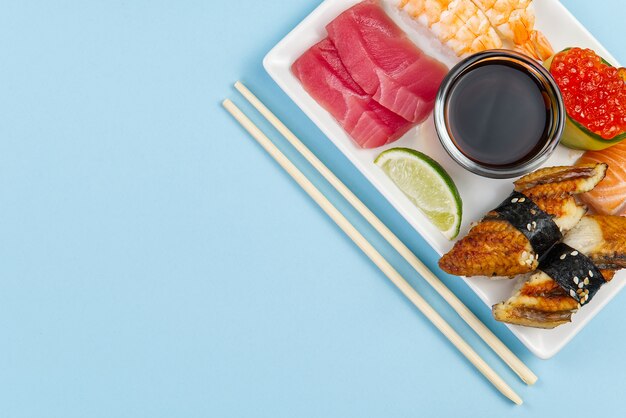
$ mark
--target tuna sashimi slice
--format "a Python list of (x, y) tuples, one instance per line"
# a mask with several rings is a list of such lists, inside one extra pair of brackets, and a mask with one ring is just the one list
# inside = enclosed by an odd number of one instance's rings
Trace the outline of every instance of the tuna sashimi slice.
[(367, 148), (378, 147), (397, 139), (405, 133), (413, 124), (382, 106), (374, 100), (353, 80), (345, 68), (332, 42), (326, 38), (306, 51), (292, 66), (292, 72), (301, 82), (306, 91), (335, 118), (360, 147)]
[(384, 11), (376, 0), (367, 0), (356, 5), (342, 13), (326, 27), (330, 39), (337, 49), (341, 59), (353, 79), (380, 104), (410, 121), (418, 123), (424, 120), (432, 111), (439, 86), (448, 71), (445, 65), (422, 52), (390, 18)]
[(626, 215), (626, 140), (602, 151), (589, 151), (585, 152), (577, 164), (588, 163), (603, 162), (609, 165), (605, 178), (590, 192), (581, 195), (582, 200), (593, 208), (597, 213), (605, 215)]

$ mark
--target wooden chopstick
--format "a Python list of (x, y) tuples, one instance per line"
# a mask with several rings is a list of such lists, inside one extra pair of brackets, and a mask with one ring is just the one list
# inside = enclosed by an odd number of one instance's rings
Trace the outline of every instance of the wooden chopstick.
[(531, 385), (537, 381), (537, 377), (497, 336), (433, 273), (416, 256), (359, 198), (298, 139), (248, 88), (239, 81), (235, 83), (235, 87), (304, 157), (387, 241), (444, 299), (455, 311), (487, 344), (524, 382)]
[(325, 212), (355, 243), (389, 279), (450, 341), (500, 392), (519, 406), (523, 402), (520, 397), (454, 330), (411, 286), (363, 236), (348, 220), (303, 174), (272, 142), (231, 100), (224, 100), (223, 105), (226, 109), (279, 164)]

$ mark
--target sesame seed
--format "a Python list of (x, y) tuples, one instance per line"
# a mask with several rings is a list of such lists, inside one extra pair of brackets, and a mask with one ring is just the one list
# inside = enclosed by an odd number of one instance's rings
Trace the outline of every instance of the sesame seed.
[(537, 212), (535, 211), (537, 210), (531, 209), (530, 212), (532, 215), (536, 215)]
[(521, 203), (525, 201), (526, 199), (523, 197), (519, 199), (520, 204)]
[(592, 271), (590, 269), (589, 271), (588, 274), (589, 272), (589, 277), (592, 277), (593, 279), (594, 276)]
[(575, 294), (574, 290), (570, 289), (570, 296), (573, 298), (577, 297), (576, 296), (576, 292)]
[(575, 250), (571, 252), (572, 257), (573, 256), (577, 256), (579, 254), (578, 251)]
[(531, 223), (527, 224), (527, 230), (530, 231), (531, 231), (531, 224), (529, 224)]
[(560, 257), (561, 260), (564, 260), (566, 258), (567, 254), (562, 254)]
[(517, 203), (518, 202), (518, 198), (513, 198), (511, 201), (511, 203)]
[(533, 228), (536, 228), (537, 226), (537, 224), (534, 220), (532, 223)]
[(583, 282), (585, 285), (589, 285), (590, 281), (589, 278), (585, 277)]
[(537, 259), (538, 261), (539, 255), (540, 254), (535, 254), (535, 259)]
[(584, 286), (584, 282), (580, 281), (582, 282), (578, 283), (578, 287), (581, 288), (585, 287)]
[(579, 283), (579, 278), (576, 276), (574, 276), (573, 281), (576, 285), (577, 284)]

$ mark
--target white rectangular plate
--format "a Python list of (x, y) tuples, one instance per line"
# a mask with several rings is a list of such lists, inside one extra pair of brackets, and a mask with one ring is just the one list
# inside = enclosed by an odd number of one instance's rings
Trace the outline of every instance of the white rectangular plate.
[[(454, 243), (445, 239), (397, 188), (373, 162), (376, 156), (384, 150), (393, 147), (408, 147), (422, 151), (439, 162), (453, 178), (460, 192), (463, 202), (463, 220), (460, 237), (467, 233), (470, 223), (479, 219), (489, 210), (497, 206), (512, 190), (512, 180), (496, 180), (480, 177), (465, 170), (451, 160), (441, 146), (434, 130), (432, 115), (426, 122), (410, 131), (400, 140), (377, 149), (367, 150), (358, 148), (335, 120), (307, 94), (290, 70), (291, 64), (312, 45), (326, 36), (325, 27), (333, 18), (360, 0), (326, 0), (270, 51), (264, 60), (264, 67), (277, 83), (305, 113), (375, 186), (440, 255), (449, 250)], [(546, 359), (554, 355), (580, 331), (621, 289), (626, 283), (623, 271), (618, 279), (601, 288), (591, 303), (574, 316), (572, 322), (552, 330), (545, 330), (509, 325), (510, 330), (537, 356)], [(543, 31), (557, 51), (569, 46), (589, 47), (614, 64), (618, 63), (605, 49), (567, 10), (558, 0), (543, 0), (535, 2), (536, 28)], [(391, 17), (422, 50), (450, 66), (454, 65), (459, 59), (444, 51), (428, 31), (406, 17), (393, 6), (398, 0), (383, 0), (383, 4)], [(489, 306), (506, 299), (510, 296), (515, 280), (492, 281), (485, 278), (471, 278), (464, 281)], [(574, 162), (581, 153), (560, 146), (545, 165), (567, 165)]]

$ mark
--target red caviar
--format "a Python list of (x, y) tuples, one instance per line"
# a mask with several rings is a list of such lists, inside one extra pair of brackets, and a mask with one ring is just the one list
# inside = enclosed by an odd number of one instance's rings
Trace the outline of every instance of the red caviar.
[(606, 139), (610, 139), (621, 133), (626, 131), (626, 69), (613, 67), (607, 64), (591, 49), (572, 48), (559, 53), (554, 57), (550, 69), (562, 93), (566, 110), (569, 116), (586, 128)]

